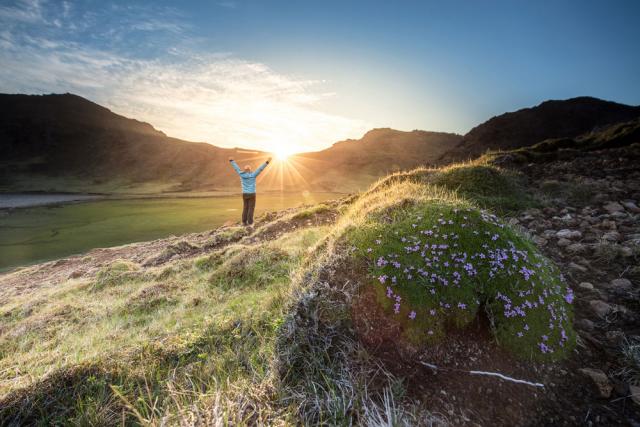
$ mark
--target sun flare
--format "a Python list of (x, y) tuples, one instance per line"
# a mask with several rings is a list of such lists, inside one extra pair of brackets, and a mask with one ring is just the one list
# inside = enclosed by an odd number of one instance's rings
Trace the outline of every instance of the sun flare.
[(282, 161), (286, 161), (290, 156), (296, 153), (300, 149), (296, 150), (292, 145), (286, 144), (279, 144), (273, 149), (273, 153), (272, 153), (276, 160)]

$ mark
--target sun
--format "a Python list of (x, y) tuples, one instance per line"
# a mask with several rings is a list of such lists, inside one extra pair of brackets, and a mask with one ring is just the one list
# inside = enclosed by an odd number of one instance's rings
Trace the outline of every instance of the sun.
[(281, 161), (285, 161), (295, 152), (291, 147), (280, 145), (273, 151), (273, 155), (277, 160)]

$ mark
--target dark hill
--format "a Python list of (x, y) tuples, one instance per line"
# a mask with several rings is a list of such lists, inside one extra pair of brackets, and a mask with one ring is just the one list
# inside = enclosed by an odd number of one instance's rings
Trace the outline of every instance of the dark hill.
[(308, 179), (315, 183), (318, 187), (330, 188), (341, 185), (351, 190), (363, 189), (374, 180), (395, 171), (414, 168), (423, 165), (435, 164), (438, 158), (458, 144), (461, 139), (460, 135), (449, 133), (415, 130), (408, 132), (385, 128), (379, 128), (367, 132), (361, 139), (355, 140), (351, 139), (335, 143), (329, 148), (318, 152), (306, 153), (296, 156), (292, 160), (301, 162), (305, 165), (315, 165), (314, 169), (319, 169), (321, 174), (309, 174)]
[[(238, 178), (228, 164), (227, 157), (233, 155), (239, 162), (256, 164), (267, 157), (268, 153), (222, 148), (206, 143), (189, 142), (169, 137), (145, 123), (118, 115), (103, 107), (76, 95), (14, 95), (0, 94), (0, 191), (40, 190), (45, 191), (138, 191), (144, 185), (147, 191), (238, 190)], [(367, 133), (362, 139), (342, 141), (323, 151), (295, 156), (290, 161), (298, 170), (292, 174), (299, 179), (283, 179), (288, 185), (282, 186), (274, 170), (262, 176), (261, 189), (350, 191), (364, 187), (391, 170), (411, 168), (435, 160), (460, 140), (459, 135), (419, 131), (403, 132), (390, 129), (377, 129)]]
[(628, 121), (640, 116), (640, 106), (631, 106), (589, 97), (578, 97), (566, 100), (554, 100), (546, 101), (537, 106), (503, 114), (492, 118), (476, 127), (466, 134), (458, 146), (444, 155), (440, 160), (443, 163), (476, 157), (489, 150), (502, 150), (518, 148), (532, 145), (547, 139), (556, 138), (573, 138), (601, 127), (619, 122)]
[(172, 183), (178, 188), (184, 184), (199, 184), (203, 176), (210, 176), (221, 182), (232, 178), (232, 173), (224, 161), (232, 150), (222, 149), (208, 144), (187, 142), (168, 137), (148, 124), (118, 115), (103, 107), (78, 96), (65, 94), (36, 96), (28, 95), (0, 95), (0, 151), (2, 179), (4, 185), (18, 177), (51, 177), (61, 179), (68, 178), (96, 184), (117, 180), (123, 183), (160, 182)]

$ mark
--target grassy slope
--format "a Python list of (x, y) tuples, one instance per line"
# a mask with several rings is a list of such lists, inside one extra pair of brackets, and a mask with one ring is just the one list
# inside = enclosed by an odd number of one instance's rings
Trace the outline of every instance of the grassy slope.
[[(325, 422), (332, 423), (373, 422), (394, 417), (412, 422), (428, 422), (436, 419), (423, 408), (399, 404), (403, 384), (372, 361), (356, 340), (350, 328), (349, 302), (356, 283), (332, 283), (338, 270), (349, 265), (350, 251), (345, 239), (351, 231), (366, 224), (374, 213), (394, 212), (410, 203), (480, 206), (499, 212), (515, 211), (535, 203), (525, 194), (520, 178), (481, 161), (435, 170), (421, 169), (386, 177), (342, 209), (343, 213), (334, 226), (296, 229), (273, 241), (254, 241), (250, 238), (196, 259), (181, 259), (159, 268), (142, 268), (137, 264), (117, 263), (107, 266), (92, 281), (71, 280), (55, 288), (44, 289), (27, 300), (15, 299), (0, 306), (0, 423), (11, 421), (79, 422), (94, 423), (183, 421), (216, 422)], [(295, 214), (299, 220), (324, 212), (324, 206)]]

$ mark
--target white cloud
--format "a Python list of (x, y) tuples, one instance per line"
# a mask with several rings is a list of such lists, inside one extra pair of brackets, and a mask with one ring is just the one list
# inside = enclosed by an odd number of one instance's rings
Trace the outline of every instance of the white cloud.
[[(323, 148), (334, 141), (362, 134), (368, 127), (366, 123), (316, 110), (316, 102), (335, 95), (322, 90), (323, 82), (302, 79), (276, 72), (265, 64), (241, 59), (227, 53), (196, 53), (181, 46), (166, 46), (165, 55), (152, 59), (142, 59), (123, 54), (117, 48), (106, 50), (63, 37), (73, 23), (67, 18), (74, 12), (70, 6), (57, 7), (57, 16), (47, 9), (47, 19), (43, 17), (40, 3), (32, 1), (21, 8), (0, 8), (0, 25), (10, 15), (39, 16), (39, 24), (48, 23), (48, 32), (10, 28), (0, 33), (0, 91), (33, 93), (70, 92), (78, 94), (113, 109), (117, 113), (148, 122), (171, 136), (229, 147), (239, 146), (268, 150), (308, 151)], [(126, 31), (181, 34), (185, 27), (181, 23), (168, 20), (165, 14), (147, 12), (127, 28), (121, 21), (106, 28), (94, 28), (92, 32), (108, 35), (109, 42), (127, 38)], [(139, 11), (127, 15), (128, 9), (117, 8), (116, 13), (130, 21)], [(98, 16), (92, 17), (92, 22), (101, 22)], [(175, 18), (175, 12), (169, 11), (170, 17)]]
[(45, 22), (42, 12), (41, 2), (38, 0), (22, 0), (10, 6), (8, 5), (0, 6), (0, 19), (29, 23), (34, 23)]

